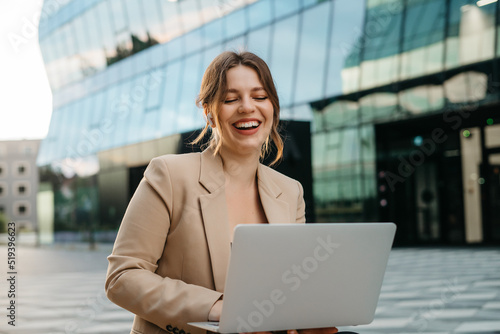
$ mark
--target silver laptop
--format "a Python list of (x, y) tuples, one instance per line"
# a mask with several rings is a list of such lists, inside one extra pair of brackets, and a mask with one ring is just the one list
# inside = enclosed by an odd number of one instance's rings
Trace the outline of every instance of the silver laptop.
[(373, 321), (384, 275), (396, 228), (394, 223), (320, 223), (316, 224), (238, 225), (235, 229), (230, 262), (227, 274), (223, 307), (220, 322), (198, 322), (189, 324), (209, 331), (221, 333), (234, 333), (360, 325), (367, 324)]

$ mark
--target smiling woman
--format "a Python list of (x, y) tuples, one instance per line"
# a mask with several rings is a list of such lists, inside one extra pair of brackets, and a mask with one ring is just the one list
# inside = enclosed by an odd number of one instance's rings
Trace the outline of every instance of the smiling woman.
[[(277, 130), (279, 119), (279, 101), (270, 71), (264, 61), (252, 53), (224, 52), (213, 60), (205, 72), (197, 102), (203, 107), (208, 122), (198, 140), (211, 130), (211, 140), (204, 152), (179, 155), (165, 155), (152, 160), (125, 213), (109, 262), (106, 284), (107, 295), (110, 300), (136, 314), (132, 333), (204, 333), (203, 330), (188, 326), (188, 322), (218, 321), (222, 310), (225, 281), (234, 227), (239, 224), (254, 224), (305, 223), (305, 206), (301, 184), (260, 163), (260, 158), (265, 155), (272, 140), (278, 149), (274, 163), (280, 160), (283, 149), (283, 143)], [(335, 333), (337, 328), (307, 330), (312, 334)]]
[[(239, 128), (260, 128), (265, 113), (266, 115), (266, 123), (258, 135), (264, 135), (267, 129), (267, 136), (259, 148), (261, 158), (269, 151), (269, 140), (273, 141), (277, 149), (276, 157), (272, 164), (276, 163), (281, 159), (283, 150), (283, 142), (278, 132), (279, 114), (280, 109), (278, 95), (268, 66), (262, 59), (250, 52), (236, 53), (227, 51), (216, 57), (207, 69), (203, 78), (200, 93), (196, 103), (203, 108), (207, 119), (214, 119), (214, 124), (207, 124), (202, 132), (194, 142), (199, 143), (210, 127), (212, 131), (212, 138), (209, 145), (217, 152), (221, 148), (225, 139), (224, 134), (230, 135), (235, 131), (228, 131), (218, 122), (221, 115), (227, 115), (235, 112), (239, 115), (251, 115), (255, 116), (254, 112), (260, 114), (261, 120), (240, 116), (233, 116), (233, 121), (240, 121)], [(260, 131), (243, 130), (235, 133), (252, 135)]]

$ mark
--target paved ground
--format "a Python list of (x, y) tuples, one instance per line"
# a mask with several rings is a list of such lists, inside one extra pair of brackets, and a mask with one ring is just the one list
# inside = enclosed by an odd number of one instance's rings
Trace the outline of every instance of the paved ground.
[[(431, 249), (397, 248), (392, 251), (375, 319), (372, 324), (351, 329), (363, 334), (400, 333), (432, 333), (436, 334), (455, 333), (500, 333), (500, 248), (435, 248)], [(2, 278), (0, 284), (0, 333), (66, 334), (71, 333), (129, 333), (133, 316), (114, 305), (106, 299), (103, 288), (107, 263), (106, 257), (111, 250), (110, 246), (99, 245), (96, 251), (88, 251), (85, 246), (81, 246), (43, 248), (21, 247), (17, 249), (16, 327), (8, 326), (8, 295), (9, 286), (5, 276), (7, 272), (7, 255), (5, 246), (0, 246), (0, 272)]]

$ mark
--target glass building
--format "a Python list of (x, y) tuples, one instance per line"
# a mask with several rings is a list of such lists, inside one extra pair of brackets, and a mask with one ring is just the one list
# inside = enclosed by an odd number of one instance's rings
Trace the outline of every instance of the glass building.
[(400, 244), (427, 244), (499, 243), (500, 239), (500, 153), (499, 3), (491, 0), (192, 0), (107, 0), (67, 1), (45, 0), (39, 31), (40, 44), (54, 98), (54, 107), (48, 136), (42, 142), (38, 158), (42, 182), (51, 185), (54, 195), (54, 224), (55, 232), (84, 231), (102, 238), (115, 232), (130, 198), (149, 160), (160, 154), (185, 152), (187, 139), (205, 124), (201, 111), (194, 104), (204, 70), (215, 56), (224, 50), (246, 49), (259, 55), (269, 64), (278, 89), (287, 138), (283, 171), (304, 184), (309, 221), (319, 222), (366, 221), (394, 221), (398, 226), (396, 242)]

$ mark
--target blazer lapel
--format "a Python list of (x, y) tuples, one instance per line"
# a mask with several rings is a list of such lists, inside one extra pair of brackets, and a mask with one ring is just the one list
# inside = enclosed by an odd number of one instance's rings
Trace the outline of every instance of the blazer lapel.
[(287, 202), (280, 199), (279, 198), (282, 193), (281, 189), (274, 181), (264, 165), (260, 164), (259, 165), (257, 173), (258, 179), (258, 186), (260, 199), (267, 219), (269, 224), (291, 223), (290, 219), (289, 206)]
[(199, 183), (207, 189), (209, 194), (200, 196), (200, 206), (210, 255), (216, 291), (224, 292), (225, 280), (230, 254), (230, 245), (229, 230), (225, 192), (225, 178), (221, 160), (219, 156), (213, 156), (213, 150), (208, 149), (201, 153), (201, 163)]

